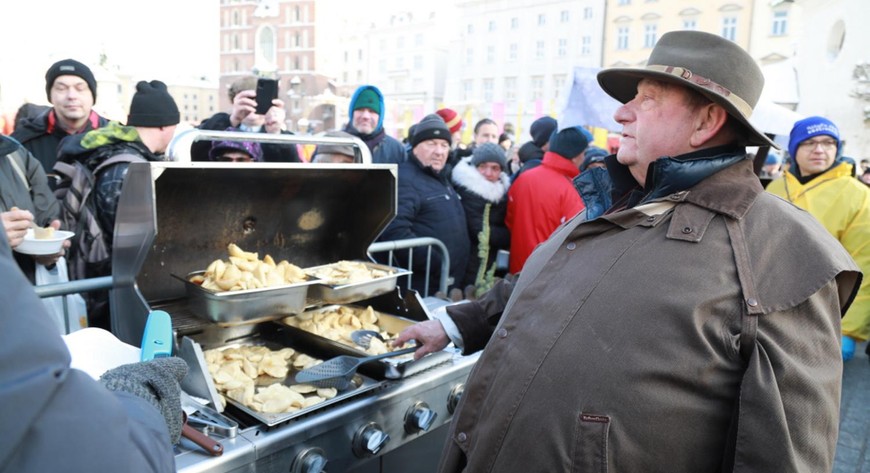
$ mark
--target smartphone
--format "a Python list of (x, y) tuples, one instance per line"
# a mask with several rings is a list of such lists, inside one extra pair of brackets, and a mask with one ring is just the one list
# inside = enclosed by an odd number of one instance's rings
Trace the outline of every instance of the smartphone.
[(262, 115), (266, 114), (272, 106), (272, 101), (278, 97), (278, 81), (274, 79), (262, 78), (257, 79), (256, 92), (256, 108), (255, 113)]

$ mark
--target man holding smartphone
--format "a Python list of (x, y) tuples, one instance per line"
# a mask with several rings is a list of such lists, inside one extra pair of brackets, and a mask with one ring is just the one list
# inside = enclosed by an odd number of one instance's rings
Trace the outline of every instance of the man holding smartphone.
[[(285, 123), (286, 113), (283, 100), (277, 98), (278, 92), (277, 81), (274, 81), (273, 93), (274, 97), (271, 101), (271, 107), (264, 113), (257, 113), (257, 87), (258, 79), (254, 76), (245, 76), (231, 84), (228, 94), (233, 105), (230, 113), (219, 112), (201, 123), (198, 128), (206, 130), (217, 130), (221, 131), (231, 128), (236, 128), (242, 131), (277, 134), (294, 134), (286, 129)], [(262, 143), (263, 157), (263, 162), (301, 162), (296, 145), (279, 143)], [(205, 139), (194, 143), (191, 149), (192, 161), (208, 161), (211, 143)]]

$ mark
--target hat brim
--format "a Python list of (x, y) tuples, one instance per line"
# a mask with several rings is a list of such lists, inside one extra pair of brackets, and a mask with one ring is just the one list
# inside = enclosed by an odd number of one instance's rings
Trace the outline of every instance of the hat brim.
[(638, 83), (643, 79), (651, 79), (683, 86), (698, 92), (724, 108), (729, 115), (744, 127), (747, 132), (747, 140), (743, 145), (750, 146), (770, 146), (780, 150), (778, 145), (750, 123), (749, 118), (739, 111), (737, 107), (726, 98), (700, 86), (696, 83), (668, 73), (640, 68), (611, 68), (600, 71), (597, 75), (598, 83), (606, 93), (623, 104), (632, 100), (636, 96)]

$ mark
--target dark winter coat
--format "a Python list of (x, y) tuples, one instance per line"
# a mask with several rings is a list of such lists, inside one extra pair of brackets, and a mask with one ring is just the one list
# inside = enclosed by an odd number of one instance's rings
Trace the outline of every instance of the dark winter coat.
[[(441, 241), (447, 248), (450, 261), (450, 274), (456, 287), (464, 279), (470, 250), (470, 245), (465, 214), (459, 196), (451, 184), (444, 172), (437, 173), (430, 167), (425, 167), (411, 154), (407, 162), (398, 165), (398, 206), (397, 215), (380, 236), (379, 241), (387, 241), (423, 237), (432, 237)], [(427, 255), (424, 249), (414, 251), (412, 287), (432, 296), (437, 290), (440, 273), (441, 257), (438, 251), (432, 250), (431, 268), (428, 289), (425, 284)], [(402, 260), (408, 253), (404, 251), (398, 251), (395, 256), (399, 258), (400, 265), (406, 266), (407, 261)]]
[(0, 403), (3, 407), (0, 417), (0, 472), (151, 472), (175, 471), (174, 455), (166, 423), (160, 412), (146, 400), (128, 393), (110, 391), (82, 371), (70, 368), (70, 354), (43, 304), (12, 260), (10, 248), (5, 235), (0, 235), (0, 324)]
[[(701, 156), (660, 159), (651, 166), (646, 187), (634, 186), (642, 198), (622, 201), (598, 219), (586, 220), (582, 213), (562, 226), (532, 254), (512, 290), (502, 282), (481, 301), (447, 308), (462, 334), (466, 352), (487, 346), (471, 374), (453, 421), (440, 472), (554, 472), (816, 472), (831, 471), (837, 438), (842, 362), (839, 344), (841, 316), (852, 301), (861, 277), (855, 262), (811, 215), (763, 191), (750, 162), (741, 155)], [(789, 235), (789, 258), (770, 244), (772, 235)], [(739, 423), (733, 426), (735, 407), (739, 407)]]
[[(27, 150), (31, 152), (42, 165), (45, 172), (50, 174), (57, 159), (61, 140), (71, 135), (54, 122), (54, 109), (50, 109), (38, 116), (20, 123), (11, 136), (20, 142)], [(84, 128), (78, 132), (83, 133), (106, 126), (109, 121), (92, 111)]]
[(586, 219), (593, 219), (603, 214), (612, 204), (612, 182), (606, 168), (595, 167), (586, 169), (573, 179), (573, 184), (580, 195), (586, 208)]
[(483, 228), (485, 207), (489, 204), (490, 212), (488, 221), (490, 234), (488, 258), (484, 265), (487, 272), (495, 261), (498, 250), (510, 250), (510, 232), (505, 223), (505, 217), (507, 210), (507, 192), (510, 186), (510, 179), (506, 173), (502, 172), (499, 181), (490, 183), (471, 163), (471, 157), (463, 158), (453, 169), (452, 174), (453, 183), (460, 196), (466, 217), (468, 232), (471, 244), (468, 264), (466, 270), (464, 285), (474, 285), (481, 263), (479, 253), (479, 235)]
[[(260, 143), (263, 153), (263, 162), (301, 162), (296, 145), (292, 144), (270, 143)], [(204, 130), (224, 131), (232, 127), (229, 114), (221, 112), (203, 121), (197, 128)], [(191, 147), (191, 161), (210, 161), (208, 155), (213, 142), (212, 140), (200, 140), (193, 143)], [(290, 135), (294, 133), (287, 131), (282, 131), (281, 134)], [(261, 133), (266, 133), (265, 129), (261, 129)]]

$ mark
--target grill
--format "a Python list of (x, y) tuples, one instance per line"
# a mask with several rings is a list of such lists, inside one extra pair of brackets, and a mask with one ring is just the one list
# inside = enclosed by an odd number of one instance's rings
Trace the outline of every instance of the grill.
[[(192, 368), (183, 385), (188, 394), (216, 401), (204, 377), (209, 376), (196, 352), (246, 341), (295, 344), (291, 347), (324, 358), (357, 352), (313, 336), (299, 335), (280, 323), (283, 314), (263, 313), (260, 323), (218, 323), (204, 316), (178, 276), (205, 269), (212, 260), (225, 258), (228, 243), (306, 268), (345, 260), (370, 261), (366, 249), (396, 214), (396, 165), (354, 164), (350, 165), (205, 163), (131, 163), (119, 202), (113, 250), (112, 330), (125, 342), (138, 345), (149, 312), (157, 308), (170, 313), (182, 356)], [(182, 472), (381, 472), (434, 471), (446, 436), (447, 426), (476, 357), (463, 357), (450, 350), (413, 362), (382, 361), (361, 367), (362, 388), (315, 409), (305, 409), (292, 417), (267, 419), (230, 403), (221, 415), (239, 426), (232, 438), (218, 436), (215, 429), (205, 429), (225, 446), (223, 456), (211, 457), (186, 439), (177, 447), (176, 466)], [(427, 311), (422, 299), (414, 291), (380, 287), (377, 294), (355, 291), (346, 293), (370, 298), (362, 300), (340, 300), (413, 321), (427, 320)], [(265, 142), (314, 143), (318, 140), (283, 135), (237, 134), (236, 139)], [(225, 139), (226, 133), (194, 130), (180, 138), (186, 143), (201, 139)], [(303, 310), (315, 310), (323, 305), (323, 291), (313, 291)], [(323, 139), (355, 145), (365, 162), (370, 162), (367, 148), (357, 139)]]

